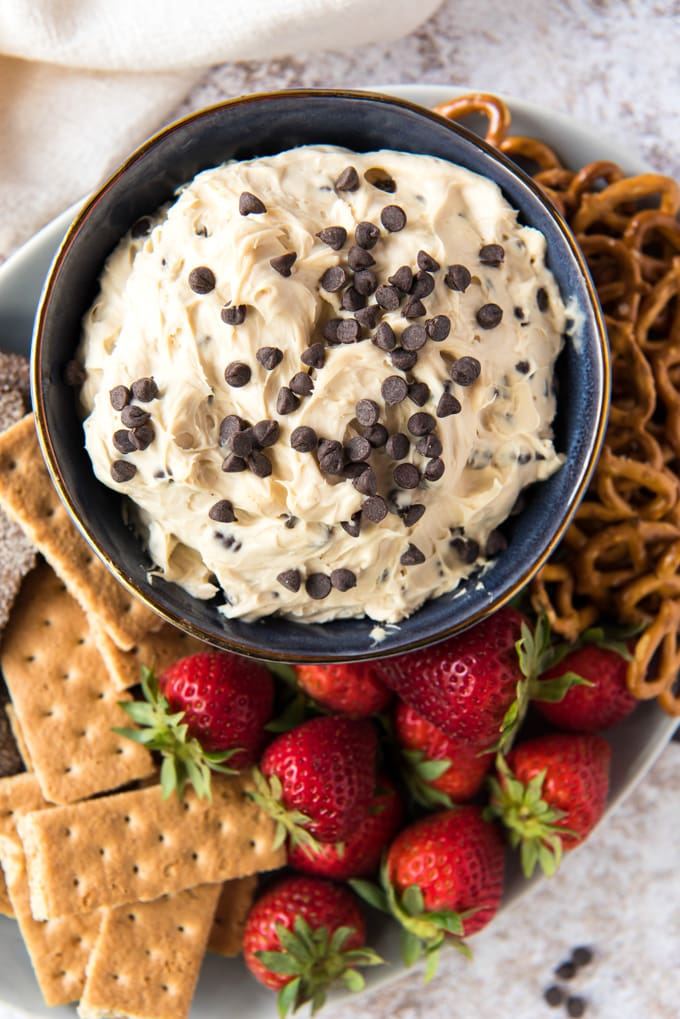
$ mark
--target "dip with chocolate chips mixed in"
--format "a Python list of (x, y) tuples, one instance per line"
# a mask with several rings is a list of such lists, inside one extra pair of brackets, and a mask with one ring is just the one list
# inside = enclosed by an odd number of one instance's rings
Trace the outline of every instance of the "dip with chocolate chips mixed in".
[(99, 480), (127, 496), (157, 572), (202, 599), (222, 593), (224, 616), (253, 620), (274, 612), (316, 621), (364, 615), (381, 622), (397, 622), (434, 596), (451, 590), (504, 546), (498, 530), (524, 487), (555, 472), (561, 461), (553, 446), (551, 424), (555, 410), (553, 371), (567, 321), (564, 304), (545, 262), (545, 238), (522, 225), (493, 182), (437, 158), (387, 151), (360, 154), (329, 146), (314, 146), (204, 171), (180, 191), (174, 204), (137, 223), (106, 262), (99, 295), (86, 317), (78, 359), (87, 374), (81, 390), (87, 448)]

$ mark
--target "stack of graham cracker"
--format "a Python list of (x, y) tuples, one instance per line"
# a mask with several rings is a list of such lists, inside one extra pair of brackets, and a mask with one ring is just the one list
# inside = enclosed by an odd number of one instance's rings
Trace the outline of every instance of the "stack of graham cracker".
[(159, 669), (202, 646), (159, 619), (124, 590), (88, 548), (57, 497), (41, 458), (32, 415), (26, 415), (0, 435), (0, 505), (41, 557), (24, 580), (10, 612), (0, 654), (0, 664), (11, 698), (8, 711), (27, 772), (0, 779), (0, 911), (16, 917), (47, 1005), (78, 1001), (82, 1017), (124, 1016), (133, 1019), (180, 1019), (187, 1016), (206, 947), (226, 955), (239, 954), (243, 925), (254, 894), (257, 873), (284, 866), (285, 850), (271, 850), (275, 824), (249, 797), (249, 776), (214, 776), (211, 801), (198, 799), (190, 790), (183, 799), (163, 799), (154, 762), (146, 748), (113, 733), (112, 727), (131, 724), (118, 702), (127, 700), (144, 664)]

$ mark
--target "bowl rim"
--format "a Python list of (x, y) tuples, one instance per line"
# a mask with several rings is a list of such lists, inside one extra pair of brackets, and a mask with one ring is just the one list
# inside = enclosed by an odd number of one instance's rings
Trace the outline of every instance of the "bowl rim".
[[(38, 442), (50, 477), (72, 521), (91, 549), (129, 593), (165, 621), (183, 630), (195, 638), (221, 649), (263, 661), (302, 664), (365, 661), (404, 654), (443, 641), (472, 626), (511, 601), (542, 567), (562, 539), (583, 497), (597, 465), (607, 426), (611, 389), (611, 359), (604, 317), (589, 268), (570, 228), (560, 211), (527, 173), (500, 150), (468, 128), (410, 100), (378, 91), (330, 88), (293, 88), (250, 93), (201, 107), (166, 124), (143, 141), (82, 204), (68, 228), (53, 258), (42, 291), (35, 319), (31, 345), (30, 374), (31, 395)], [(465, 619), (438, 631), (436, 636), (413, 637), (396, 648), (382, 648), (380, 641), (364, 651), (315, 654), (297, 651), (292, 654), (250, 646), (230, 637), (223, 639), (151, 597), (101, 545), (76, 507), (63, 474), (47, 422), (47, 413), (42, 394), (42, 362), (44, 330), (50, 302), (62, 264), (68, 255), (82, 226), (97, 206), (130, 168), (167, 137), (197, 121), (233, 107), (285, 98), (304, 99), (311, 96), (366, 101), (403, 109), (446, 128), (519, 179), (555, 225), (581, 274), (592, 312), (601, 367), (600, 386), (603, 395), (598, 408), (596, 427), (589, 443), (590, 451), (573, 494), (570, 509), (543, 550), (506, 589)]]

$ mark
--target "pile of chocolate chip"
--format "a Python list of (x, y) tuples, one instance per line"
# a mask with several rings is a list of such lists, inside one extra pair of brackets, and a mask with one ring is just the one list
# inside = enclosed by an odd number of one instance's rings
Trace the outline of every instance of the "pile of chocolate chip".
[[(112, 440), (117, 451), (124, 454), (146, 449), (154, 439), (155, 433), (151, 420), (151, 413), (138, 404), (146, 404), (158, 398), (159, 393), (157, 384), (152, 378), (144, 377), (133, 382), (130, 387), (120, 384), (112, 388), (109, 394), (111, 405), (115, 411), (120, 412), (121, 422), (124, 427), (115, 431)], [(129, 481), (135, 476), (137, 468), (131, 461), (117, 459), (112, 462), (110, 470), (112, 479), (119, 483)]]

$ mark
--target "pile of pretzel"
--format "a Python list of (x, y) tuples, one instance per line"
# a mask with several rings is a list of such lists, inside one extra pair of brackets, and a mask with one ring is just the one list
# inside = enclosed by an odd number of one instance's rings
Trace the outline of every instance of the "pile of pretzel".
[(554, 630), (572, 642), (588, 626), (608, 620), (642, 627), (628, 671), (628, 687), (638, 699), (656, 698), (668, 713), (680, 716), (680, 641), (680, 359), (680, 186), (668, 177), (650, 172), (628, 177), (614, 162), (596, 161), (576, 171), (566, 168), (553, 150), (537, 138), (510, 135), (511, 116), (506, 103), (491, 94), (467, 94), (436, 107), (439, 114), (456, 121), (471, 114), (484, 114), (487, 124), (486, 141), (526, 167), (569, 224), (589, 265), (605, 317), (612, 357), (612, 402), (603, 449), (587, 493), (558, 549), (531, 584), (533, 608), (545, 610)]

